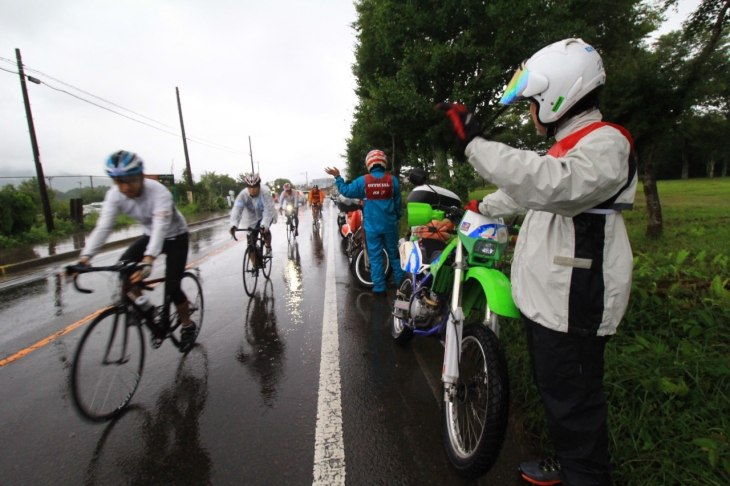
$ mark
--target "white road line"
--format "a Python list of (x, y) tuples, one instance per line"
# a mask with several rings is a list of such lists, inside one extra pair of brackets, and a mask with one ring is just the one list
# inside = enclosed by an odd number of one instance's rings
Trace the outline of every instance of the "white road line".
[(327, 242), (327, 267), (326, 274), (319, 387), (313, 475), (313, 485), (345, 485), (345, 456), (342, 426), (341, 384), (340, 380), (337, 308), (335, 277), (334, 206), (331, 206)]

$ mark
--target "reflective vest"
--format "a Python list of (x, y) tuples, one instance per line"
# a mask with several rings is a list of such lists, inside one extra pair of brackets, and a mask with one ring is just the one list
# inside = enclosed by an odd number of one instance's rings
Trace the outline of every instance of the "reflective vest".
[(364, 176), (366, 199), (369, 200), (387, 200), (393, 198), (393, 180), (391, 175), (387, 174), (381, 178), (377, 178), (370, 174)]

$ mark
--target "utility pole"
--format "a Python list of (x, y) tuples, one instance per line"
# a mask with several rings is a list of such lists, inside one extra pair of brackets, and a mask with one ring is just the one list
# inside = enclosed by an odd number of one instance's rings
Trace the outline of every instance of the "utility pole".
[[(306, 187), (309, 187), (308, 180), (308, 174), (307, 176), (308, 172), (306, 171), (302, 173), (305, 175), (306, 184), (305, 182)], [(300, 174), (302, 174), (301, 172)]]
[(250, 136), (248, 137), (249, 139), (250, 155), (251, 161), (252, 175), (255, 171), (254, 170), (254, 163), (252, 153), (251, 138)]
[(179, 91), (178, 87), (176, 87), (177, 104), (178, 106), (180, 122), (186, 162), (187, 172), (187, 184), (192, 188), (193, 184), (193, 180), (192, 175), (189, 157), (185, 132), (182, 113), (181, 106)]
[[(16, 48), (15, 50), (25, 108), (28, 124), (36, 169), (37, 178), (38, 182), (44, 217), (48, 234), (55, 230), (52, 215), (42, 167), (40, 157), (28, 94), (26, 86), (20, 50)], [(39, 80), (28, 77), (33, 83), (40, 84)]]

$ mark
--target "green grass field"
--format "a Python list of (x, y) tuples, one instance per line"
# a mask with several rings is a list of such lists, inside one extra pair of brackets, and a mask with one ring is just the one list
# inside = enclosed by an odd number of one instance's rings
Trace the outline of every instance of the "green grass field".
[[(617, 333), (607, 345), (605, 387), (610, 406), (609, 425), (615, 485), (730, 485), (730, 305), (730, 178), (660, 181), (658, 185), (664, 220), (664, 234), (658, 239), (645, 236), (647, 216), (642, 187), (637, 190), (635, 209), (624, 213), (634, 255), (634, 281), (629, 309)], [(549, 449), (542, 405), (533, 385), (521, 322), (506, 322), (501, 336), (510, 367), (513, 411), (540, 448)], [(490, 188), (472, 192), (469, 198), (480, 198), (496, 189)]]

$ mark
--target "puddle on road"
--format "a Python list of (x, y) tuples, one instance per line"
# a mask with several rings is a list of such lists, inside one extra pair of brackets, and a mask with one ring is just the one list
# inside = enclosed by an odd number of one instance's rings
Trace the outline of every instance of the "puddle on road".
[(209, 366), (207, 352), (203, 346), (198, 345), (180, 361), (173, 381), (160, 392), (151, 409), (135, 404), (129, 406), (121, 416), (107, 425), (97, 443), (84, 474), (83, 484), (211, 484), (213, 459), (201, 440), (200, 423), (209, 396), (208, 385)]
[(2, 289), (0, 289), (0, 312), (19, 302), (37, 297), (44, 294), (49, 293), (50, 281), (50, 277), (42, 277), (22, 284)]
[(260, 387), (260, 395), (266, 407), (272, 408), (276, 402), (278, 394), (278, 387), (285, 374), (284, 368), (286, 347), (278, 332), (273, 285), (268, 279), (263, 290), (250, 299), (246, 312), (244, 339), (239, 346), (236, 357), (237, 361), (245, 367), (252, 378), (258, 382)]

